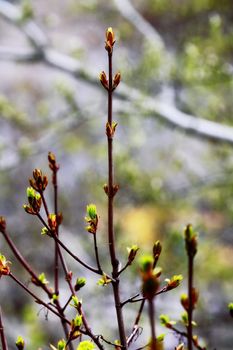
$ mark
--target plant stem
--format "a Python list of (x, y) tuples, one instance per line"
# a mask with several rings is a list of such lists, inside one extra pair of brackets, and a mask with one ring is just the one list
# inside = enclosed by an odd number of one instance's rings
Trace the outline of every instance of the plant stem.
[(2, 350), (8, 350), (8, 347), (6, 339), (4, 332), (4, 329), (2, 319), (2, 315), (1, 306), (0, 308), (0, 333), (2, 346)]
[(143, 299), (140, 305), (140, 307), (134, 323), (134, 325), (131, 333), (127, 340), (128, 346), (130, 345), (134, 338), (137, 334), (139, 327), (138, 325), (140, 320), (141, 316), (145, 303), (145, 299)]
[(101, 271), (102, 273), (101, 274), (103, 273), (100, 262), (98, 250), (98, 248), (96, 234), (95, 232), (94, 234), (94, 244), (95, 254), (97, 266), (100, 272)]
[[(109, 135), (107, 132), (108, 150), (108, 234), (109, 252), (111, 261), (112, 269), (112, 276), (114, 280), (112, 282), (114, 298), (117, 317), (119, 334), (121, 344), (123, 350), (127, 349), (127, 344), (123, 316), (121, 305), (119, 289), (119, 285), (118, 270), (119, 262), (116, 257), (115, 244), (114, 228), (113, 224), (114, 220), (114, 212), (113, 208), (114, 194), (113, 188), (114, 184), (113, 161), (113, 135)], [(109, 78), (108, 97), (108, 123), (111, 128), (112, 126), (112, 101), (113, 89), (112, 66), (112, 51), (109, 51), (108, 54)]]
[(148, 302), (148, 309), (150, 322), (151, 328), (151, 350), (156, 350), (156, 340), (155, 323), (155, 311), (153, 299), (149, 299)]
[(193, 305), (192, 301), (193, 297), (192, 295), (193, 293), (193, 265), (194, 257), (192, 254), (188, 254), (188, 298), (189, 302), (188, 309), (188, 324), (187, 328), (188, 338), (188, 350), (192, 350), (193, 334), (192, 323)]
[[(59, 255), (58, 248), (59, 250), (58, 244), (55, 240), (54, 263), (54, 286), (55, 292), (58, 296), (59, 294)], [(57, 175), (57, 169), (55, 169), (53, 170), (52, 179), (54, 190), (54, 212), (57, 218), (58, 212), (58, 194)], [(59, 237), (59, 226), (57, 225), (55, 234), (56, 234), (57, 237)], [(61, 253), (60, 256), (61, 258)]]

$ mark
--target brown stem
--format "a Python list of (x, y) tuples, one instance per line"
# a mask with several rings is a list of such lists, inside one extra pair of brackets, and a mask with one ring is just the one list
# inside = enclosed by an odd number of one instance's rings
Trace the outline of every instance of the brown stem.
[[(170, 329), (182, 337), (188, 338), (188, 334), (185, 332), (183, 332), (174, 327), (175, 326), (170, 325), (169, 328)], [(201, 347), (200, 345), (196, 345), (195, 342), (195, 341), (193, 338), (192, 341), (195, 347), (199, 350), (206, 350), (205, 347)]]
[[(142, 301), (146, 300), (145, 299), (145, 297), (138, 298), (139, 294), (140, 295), (139, 293), (135, 295), (134, 296), (129, 298), (123, 302), (121, 304), (122, 308), (125, 304), (130, 303), (136, 303)], [(167, 289), (167, 286), (166, 286), (164, 287), (154, 294), (154, 296), (157, 296), (158, 295), (169, 291), (173, 289)]]
[[(61, 258), (61, 255), (58, 250), (59, 249), (58, 244), (55, 240), (55, 245), (54, 250), (55, 248), (54, 255), (54, 286), (55, 292), (58, 296), (59, 294), (59, 254)], [(53, 179), (54, 195), (54, 212), (57, 218), (58, 212), (58, 194), (57, 175), (57, 169), (54, 169), (53, 172), (53, 176), (52, 174)], [(57, 225), (56, 229), (56, 233), (55, 233), (58, 238), (59, 234), (59, 226)]]
[(47, 217), (49, 216), (49, 212), (48, 208), (44, 195), (43, 191), (38, 192), (40, 193), (43, 205), (44, 205), (45, 212)]
[[(118, 327), (120, 340), (123, 350), (127, 349), (127, 344), (123, 316), (121, 305), (119, 289), (118, 269), (119, 263), (116, 257), (115, 244), (114, 228), (113, 224), (114, 220), (114, 212), (113, 207), (114, 195), (113, 188), (114, 184), (113, 161), (113, 135), (110, 135), (107, 131), (108, 149), (108, 234), (109, 252), (111, 261), (112, 269), (112, 276), (114, 280), (112, 283), (113, 289), (114, 299), (117, 317)], [(113, 88), (112, 69), (112, 51), (109, 51), (108, 54), (109, 78), (108, 97), (108, 123), (111, 128), (112, 126), (112, 97), (113, 93), (112, 88)]]
[(187, 313), (188, 311), (188, 324), (187, 328), (188, 338), (188, 350), (192, 350), (193, 349), (192, 345), (193, 341), (193, 328), (192, 324), (193, 308), (193, 304), (192, 300), (193, 298), (192, 294), (193, 290), (193, 264), (194, 258), (192, 254), (188, 254), (188, 297), (189, 301), (188, 308)]
[(148, 300), (148, 309), (150, 322), (151, 330), (151, 350), (156, 350), (156, 340), (155, 323), (155, 312), (154, 303), (153, 299), (149, 299), (151, 300)]
[(131, 333), (127, 340), (128, 346), (130, 345), (137, 333), (139, 328), (139, 326), (138, 326), (142, 313), (145, 303), (145, 299), (143, 299), (140, 305), (140, 307), (134, 323), (134, 325)]
[(0, 333), (2, 346), (2, 350), (8, 350), (8, 348), (7, 341), (5, 336), (3, 323), (2, 320), (2, 315), (1, 306), (0, 308)]
[(130, 263), (128, 261), (123, 268), (119, 271), (118, 272), (118, 276), (124, 271), (126, 270), (129, 265), (130, 267)]
[(102, 275), (103, 273), (101, 266), (99, 257), (98, 248), (97, 242), (96, 233), (94, 233), (94, 244), (95, 254), (97, 266), (99, 270), (99, 272), (100, 270)]

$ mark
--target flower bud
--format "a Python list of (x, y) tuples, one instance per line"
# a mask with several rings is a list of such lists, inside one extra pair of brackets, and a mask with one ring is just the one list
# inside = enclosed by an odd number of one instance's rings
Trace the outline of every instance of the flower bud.
[(157, 263), (161, 253), (162, 249), (162, 247), (160, 242), (159, 240), (155, 242), (153, 248), (153, 253), (154, 261), (153, 266), (155, 267)]
[(6, 221), (4, 217), (2, 216), (0, 216), (0, 230), (3, 234), (5, 232), (6, 228)]
[(170, 290), (171, 290), (179, 286), (181, 281), (183, 280), (183, 276), (181, 275), (175, 275), (170, 279), (166, 279), (167, 285), (167, 291)]
[(176, 350), (184, 350), (184, 344), (182, 343), (178, 345), (175, 349)]
[(150, 275), (143, 279), (142, 290), (142, 294), (146, 299), (151, 300), (153, 299), (157, 290), (159, 286), (159, 282), (157, 277), (153, 275)]
[(193, 257), (196, 255), (197, 251), (197, 233), (194, 232), (191, 224), (188, 224), (185, 229), (184, 231), (184, 235), (186, 247), (186, 249), (188, 256), (192, 256)]
[(91, 233), (94, 234), (96, 234), (98, 225), (98, 217), (96, 209), (96, 206), (93, 204), (89, 204), (91, 205), (87, 205), (87, 217), (86, 215), (85, 219), (88, 224), (88, 226), (86, 226), (86, 230)]
[(134, 245), (130, 248), (127, 248), (128, 252), (128, 265), (131, 265), (134, 260), (136, 256), (137, 252), (140, 249), (136, 246), (138, 245)]
[(181, 294), (180, 300), (181, 304), (186, 311), (188, 310), (189, 306), (189, 300), (187, 294), (183, 293), (184, 294)]
[(56, 159), (55, 155), (51, 152), (49, 152), (48, 155), (49, 166), (52, 171), (55, 172), (59, 169), (59, 167), (57, 163), (56, 164)]
[(233, 303), (229, 303), (228, 306), (229, 311), (232, 318), (233, 318)]
[(9, 275), (10, 273), (10, 268), (9, 266), (10, 262), (6, 260), (5, 256), (1, 254), (0, 255), (0, 279), (2, 275)]
[(34, 169), (33, 172), (33, 179), (29, 179), (29, 182), (32, 188), (37, 191), (40, 192), (45, 190), (48, 184), (48, 180), (47, 176), (43, 175), (41, 170), (39, 169)]
[(99, 76), (100, 81), (103, 86), (107, 91), (109, 87), (109, 86), (107, 77), (105, 72), (103, 71), (102, 71)]
[(115, 43), (115, 36), (112, 28), (110, 27), (109, 27), (106, 32), (106, 34), (105, 49), (110, 53), (112, 53), (113, 47)]
[(113, 81), (113, 90), (116, 89), (119, 84), (121, 80), (121, 76), (120, 72), (119, 72), (115, 74)]
[(18, 350), (23, 350), (24, 348), (25, 343), (23, 338), (20, 336), (18, 336), (15, 344)]
[(86, 279), (82, 277), (81, 278), (77, 278), (74, 288), (76, 292), (80, 290), (81, 288), (85, 286), (86, 282)]
[(49, 214), (48, 220), (48, 224), (50, 228), (52, 231), (56, 231), (57, 227), (57, 218), (55, 214)]
[(114, 136), (117, 125), (117, 123), (113, 122), (111, 126), (109, 122), (107, 122), (106, 125), (106, 134), (108, 138), (113, 138), (113, 136)]
[(107, 196), (108, 196), (109, 192), (108, 185), (106, 184), (104, 184), (103, 188)]

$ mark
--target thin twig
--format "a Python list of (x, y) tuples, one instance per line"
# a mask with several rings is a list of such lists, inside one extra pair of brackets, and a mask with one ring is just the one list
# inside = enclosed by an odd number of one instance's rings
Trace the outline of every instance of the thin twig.
[(143, 299), (140, 305), (138, 313), (135, 320), (133, 328), (130, 335), (127, 340), (128, 346), (129, 346), (135, 337), (137, 333), (138, 326), (142, 313), (145, 303), (145, 299)]
[(97, 241), (96, 233), (93, 234), (94, 238), (94, 247), (96, 260), (97, 266), (99, 270), (99, 272), (100, 270), (102, 275), (103, 273), (103, 271), (101, 267), (99, 256)]
[(118, 272), (118, 277), (121, 273), (122, 275), (122, 272), (126, 270), (128, 266), (132, 265), (128, 262), (127, 262), (123, 268)]
[(0, 333), (2, 346), (2, 350), (8, 350), (8, 348), (7, 341), (5, 336), (3, 323), (2, 319), (2, 315), (1, 306), (0, 308)]
[[(116, 310), (118, 327), (120, 340), (123, 350), (127, 350), (127, 343), (124, 323), (119, 290), (119, 285), (118, 272), (119, 262), (116, 256), (115, 244), (114, 225), (113, 226), (114, 218), (114, 209), (113, 205), (114, 199), (114, 182), (113, 159), (113, 135), (112, 135), (106, 131), (108, 146), (108, 236), (109, 252), (111, 261), (112, 269), (112, 276), (114, 280), (112, 283), (114, 297), (114, 301)], [(108, 124), (111, 129), (113, 122), (112, 117), (112, 111), (113, 89), (112, 54), (112, 49), (108, 53), (108, 92)]]
[(151, 350), (156, 350), (156, 339), (155, 322), (155, 314), (154, 301), (155, 300), (152, 299), (148, 300), (148, 311), (150, 323), (151, 329)]
[[(62, 260), (61, 253), (58, 252), (59, 248), (57, 241), (55, 241), (55, 245), (54, 250), (55, 248), (54, 255), (54, 286), (55, 292), (58, 296), (59, 292), (59, 255)], [(54, 212), (57, 219), (58, 213), (58, 194), (57, 175), (57, 169), (54, 169), (53, 172), (52, 177), (52, 181), (54, 189)], [(59, 236), (59, 225), (57, 225), (55, 234), (58, 238)]]
[(187, 309), (188, 315), (188, 323), (187, 327), (188, 337), (188, 350), (192, 350), (193, 349), (192, 345), (193, 341), (193, 326), (192, 322), (193, 308), (193, 301), (192, 303), (193, 295), (193, 267), (194, 257), (192, 254), (188, 254), (188, 301), (189, 299), (188, 307), (188, 311)]

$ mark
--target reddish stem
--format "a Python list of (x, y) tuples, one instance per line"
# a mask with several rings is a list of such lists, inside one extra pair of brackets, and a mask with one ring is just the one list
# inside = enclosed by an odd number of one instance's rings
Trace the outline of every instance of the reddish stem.
[(188, 297), (189, 301), (188, 308), (188, 324), (187, 328), (188, 338), (188, 350), (192, 350), (193, 348), (193, 327), (192, 322), (193, 308), (193, 304), (192, 300), (193, 298), (192, 294), (193, 290), (193, 264), (194, 258), (192, 254), (189, 254), (188, 257)]
[(2, 350), (8, 350), (8, 348), (7, 341), (5, 336), (3, 323), (2, 320), (2, 315), (1, 306), (0, 308), (0, 333), (2, 346)]
[[(119, 290), (119, 285), (118, 270), (119, 262), (116, 257), (115, 245), (114, 224), (113, 226), (114, 218), (114, 211), (113, 207), (114, 195), (113, 188), (114, 184), (113, 161), (113, 135), (109, 135), (107, 132), (108, 148), (108, 234), (109, 252), (111, 261), (112, 269), (112, 276), (114, 280), (112, 282), (114, 298), (117, 317), (118, 327), (121, 345), (124, 350), (127, 349), (127, 343), (124, 324), (123, 315), (121, 305), (120, 295)], [(112, 126), (112, 100), (113, 90), (112, 67), (112, 51), (109, 51), (108, 54), (109, 76), (108, 99), (108, 122), (110, 129)]]

